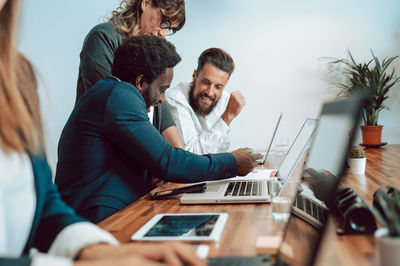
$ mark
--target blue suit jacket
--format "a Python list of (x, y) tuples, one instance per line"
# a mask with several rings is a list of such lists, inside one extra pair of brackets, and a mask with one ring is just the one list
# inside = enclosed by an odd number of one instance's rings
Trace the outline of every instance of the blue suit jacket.
[[(64, 203), (61, 199), (56, 187), (52, 182), (51, 177), (52, 179), (51, 171), (44, 155), (35, 156), (31, 155), (31, 159), (35, 181), (35, 185), (37, 201), (35, 213), (30, 233), (26, 244), (23, 251), (23, 255), (27, 255), (31, 247), (38, 248), (41, 252), (46, 252), (58, 233), (67, 226), (74, 223), (86, 220), (76, 215), (75, 211)], [(17, 259), (6, 259), (0, 258), (0, 265), (29, 265), (29, 258), (25, 257)]]
[(118, 81), (113, 78), (105, 78), (97, 83), (84, 94), (77, 103), (62, 132), (58, 148), (58, 159), (55, 182), (59, 187), (63, 199), (77, 210), (78, 214), (85, 216), (85, 210), (94, 206), (104, 206), (121, 209), (149, 191), (152, 187), (151, 175), (172, 182), (187, 183), (221, 179), (236, 176), (237, 172), (237, 164), (233, 155), (229, 153), (207, 155), (201, 156), (170, 146), (149, 121), (145, 102), (138, 89), (129, 83)]

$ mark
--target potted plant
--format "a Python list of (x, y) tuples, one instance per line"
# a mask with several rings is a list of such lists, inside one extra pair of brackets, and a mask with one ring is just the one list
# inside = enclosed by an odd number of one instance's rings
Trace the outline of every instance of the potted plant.
[(388, 187), (381, 188), (376, 191), (374, 195), (373, 207), (371, 209), (378, 221), (384, 227), (375, 231), (376, 245), (380, 261), (380, 265), (397, 265), (400, 261), (400, 190), (387, 186)]
[(352, 147), (349, 153), (349, 160), (348, 160), (351, 174), (364, 174), (365, 172), (366, 160), (364, 150), (360, 147)]
[(346, 97), (355, 93), (361, 93), (369, 95), (368, 99), (363, 106), (363, 113), (362, 115), (364, 124), (361, 128), (363, 141), (362, 145), (369, 147), (378, 147), (382, 145), (381, 138), (383, 125), (378, 125), (378, 117), (381, 110), (389, 108), (384, 103), (388, 97), (391, 89), (400, 79), (400, 77), (396, 77), (394, 68), (390, 72), (388, 68), (398, 56), (385, 58), (381, 63), (371, 50), (372, 58), (370, 61), (362, 63), (357, 63), (350, 52), (348, 50), (349, 59), (336, 59), (328, 64), (335, 66), (339, 65), (346, 76), (346, 82), (336, 84), (340, 87), (340, 90), (336, 97)]

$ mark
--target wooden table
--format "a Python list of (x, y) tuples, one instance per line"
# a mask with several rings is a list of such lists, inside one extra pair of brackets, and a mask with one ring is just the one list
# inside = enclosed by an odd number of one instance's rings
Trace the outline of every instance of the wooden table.
[[(373, 194), (380, 186), (391, 185), (400, 189), (400, 144), (388, 145), (381, 148), (375, 149), (370, 148), (365, 150), (367, 160), (366, 167), (366, 175), (354, 175), (348, 174), (343, 177), (343, 183), (348, 186), (354, 189), (357, 193), (368, 205), (372, 205)], [(325, 237), (321, 250), (317, 259), (317, 265), (378, 265), (376, 260), (375, 243), (373, 236), (355, 235), (337, 236), (335, 231), (339, 223), (336, 217), (332, 217), (327, 231)]]
[[(147, 195), (103, 221), (98, 225), (104, 229), (110, 231), (120, 242), (130, 242), (130, 236), (156, 214), (161, 213), (168, 213), (225, 212), (230, 215), (219, 244), (211, 243), (209, 257), (234, 255), (251, 256), (256, 254), (255, 242), (258, 235), (280, 235), (284, 228), (284, 223), (272, 220), (270, 204), (235, 204), (213, 205), (180, 205), (179, 198), (159, 201), (151, 201)], [(347, 174), (343, 179), (344, 184), (354, 189), (367, 204), (371, 204), (373, 192), (381, 186), (389, 184), (400, 188), (400, 145), (388, 145), (379, 149), (366, 149), (367, 164), (366, 175), (353, 175)], [(336, 236), (336, 230), (338, 223), (337, 217), (333, 217), (329, 223), (316, 265), (375, 265), (374, 236)], [(160, 190), (180, 185), (174, 184), (164, 184), (156, 190)]]

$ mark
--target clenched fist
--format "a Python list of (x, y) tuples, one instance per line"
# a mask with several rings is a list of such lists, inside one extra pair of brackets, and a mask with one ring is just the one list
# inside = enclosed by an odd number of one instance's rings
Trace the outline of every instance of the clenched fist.
[(245, 99), (243, 95), (240, 91), (235, 91), (230, 94), (229, 102), (225, 111), (221, 116), (227, 125), (229, 125), (234, 118), (238, 115), (244, 106), (245, 104)]

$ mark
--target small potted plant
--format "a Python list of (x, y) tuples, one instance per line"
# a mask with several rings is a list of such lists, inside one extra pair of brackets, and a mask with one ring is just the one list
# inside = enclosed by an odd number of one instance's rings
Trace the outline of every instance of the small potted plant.
[(355, 147), (352, 147), (349, 154), (349, 158), (348, 160), (351, 174), (364, 174), (365, 172), (366, 160), (364, 150), (360, 147)]
[(378, 221), (383, 227), (375, 231), (376, 245), (380, 262), (380, 265), (384, 266), (389, 265), (397, 265), (400, 261), (400, 190), (387, 186), (379, 189), (375, 192), (373, 206), (371, 209)]
[(357, 63), (350, 52), (348, 51), (349, 59), (336, 59), (330, 62), (331, 69), (342, 71), (345, 75), (345, 82), (338, 82), (336, 85), (341, 89), (336, 97), (346, 97), (355, 93), (362, 93), (368, 95), (368, 99), (363, 106), (363, 113), (362, 115), (364, 124), (361, 128), (363, 141), (362, 145), (369, 147), (379, 147), (385, 144), (381, 140), (383, 125), (378, 125), (378, 117), (381, 110), (389, 108), (384, 103), (389, 97), (391, 88), (400, 80), (400, 77), (396, 77), (394, 68), (389, 72), (389, 67), (398, 56), (385, 58), (381, 63), (371, 50), (372, 58), (369, 62)]

